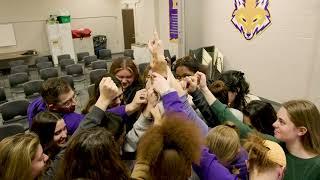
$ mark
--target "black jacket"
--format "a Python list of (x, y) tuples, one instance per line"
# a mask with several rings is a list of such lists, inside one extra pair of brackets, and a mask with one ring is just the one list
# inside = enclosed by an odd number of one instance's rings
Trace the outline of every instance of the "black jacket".
[(205, 98), (201, 92), (200, 90), (196, 90), (196, 91), (190, 94), (193, 98), (193, 102), (195, 105), (199, 110), (203, 116), (205, 121), (208, 126), (212, 128), (218, 125), (220, 125), (220, 123), (218, 120), (217, 116), (210, 110), (210, 106), (209, 105), (205, 99)]

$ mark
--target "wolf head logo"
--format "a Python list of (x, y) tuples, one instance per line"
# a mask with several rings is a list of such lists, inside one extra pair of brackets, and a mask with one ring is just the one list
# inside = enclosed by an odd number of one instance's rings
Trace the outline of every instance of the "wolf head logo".
[(240, 32), (244, 35), (245, 39), (250, 40), (256, 35), (258, 34), (271, 24), (270, 15), (268, 8), (269, 2), (269, 0), (234, 0), (235, 8), (234, 12), (233, 12), (231, 21)]

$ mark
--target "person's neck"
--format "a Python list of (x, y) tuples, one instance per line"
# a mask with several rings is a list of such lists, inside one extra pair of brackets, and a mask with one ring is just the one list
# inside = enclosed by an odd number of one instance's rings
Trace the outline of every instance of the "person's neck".
[(265, 179), (272, 180), (278, 180), (278, 175), (274, 172), (271, 171), (263, 172), (258, 173), (257, 170), (251, 170), (253, 171), (249, 173), (249, 179), (252, 180), (267, 180)]
[(291, 154), (299, 158), (306, 159), (312, 158), (318, 155), (319, 154), (317, 154), (313, 152), (308, 151), (304, 148), (303, 144), (302, 144), (300, 139), (297, 139), (291, 142), (286, 142), (286, 147), (290, 154)]

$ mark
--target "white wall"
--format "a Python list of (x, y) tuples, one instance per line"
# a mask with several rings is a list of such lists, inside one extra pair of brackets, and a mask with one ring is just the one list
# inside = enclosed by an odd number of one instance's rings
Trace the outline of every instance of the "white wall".
[(179, 43), (173, 43), (169, 41), (169, 0), (122, 0), (122, 8), (130, 8), (134, 10), (135, 26), (136, 43), (147, 43), (150, 38), (152, 38), (154, 30), (158, 31), (160, 39), (163, 41), (165, 49), (169, 49), (171, 55), (178, 55), (182, 56), (179, 51), (179, 47), (182, 46), (183, 41), (179, 41)]
[(73, 28), (89, 28), (93, 31), (92, 35), (103, 34), (107, 35), (108, 41), (108, 47), (114, 52), (122, 52), (124, 48), (123, 41), (122, 18), (120, 4), (119, 0), (53, 0), (30, 0), (26, 1), (16, 0), (1, 0), (0, 13), (0, 23), (12, 23), (14, 26), (15, 35), (16, 35), (17, 46), (0, 48), (0, 53), (7, 52), (30, 49), (36, 49), (42, 54), (47, 54), (49, 51), (46, 33), (45, 21), (49, 16), (52, 13), (60, 9), (65, 9), (70, 12), (72, 19), (71, 24)]
[[(313, 67), (311, 73), (310, 72), (309, 91), (308, 97), (311, 101), (315, 102), (320, 108), (320, 24), (318, 23), (317, 32), (317, 34), (315, 44), (315, 51), (313, 61)], [(315, 22), (320, 22), (320, 16), (319, 14), (318, 18), (319, 19)], [(320, 2), (318, 5), (320, 10)]]
[(134, 19), (135, 33), (136, 43), (147, 43), (149, 39), (153, 36), (153, 32), (156, 28), (155, 7), (158, 4), (154, 3), (154, 0), (122, 0), (121, 3), (123, 4), (121, 5), (122, 9), (126, 9), (125, 8), (133, 9), (134, 13)]
[[(259, 36), (251, 41), (246, 41), (230, 21), (234, 6), (233, 1), (217, 0), (203, 0), (196, 2), (192, 0), (186, 0), (186, 28), (187, 48), (196, 48), (200, 46), (215, 45), (222, 51), (225, 56), (226, 69), (236, 69), (244, 71), (250, 84), (252, 92), (258, 95), (273, 100), (282, 102), (290, 99), (319, 97), (320, 92), (319, 87), (320, 82), (319, 57), (315, 52), (319, 49), (320, 45), (316, 43), (319, 36), (319, 29), (318, 28), (320, 12), (319, 1), (315, 0), (311, 0), (307, 3), (303, 1), (295, 0), (270, 1), (270, 10), (272, 21), (272, 25)], [(309, 91), (312, 86), (317, 92)]]

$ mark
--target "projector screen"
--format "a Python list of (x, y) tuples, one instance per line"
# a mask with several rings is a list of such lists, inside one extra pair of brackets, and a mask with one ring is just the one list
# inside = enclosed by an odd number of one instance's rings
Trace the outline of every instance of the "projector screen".
[(13, 25), (11, 24), (0, 24), (0, 47), (10, 46), (14, 46), (16, 45), (16, 41), (14, 32)]

